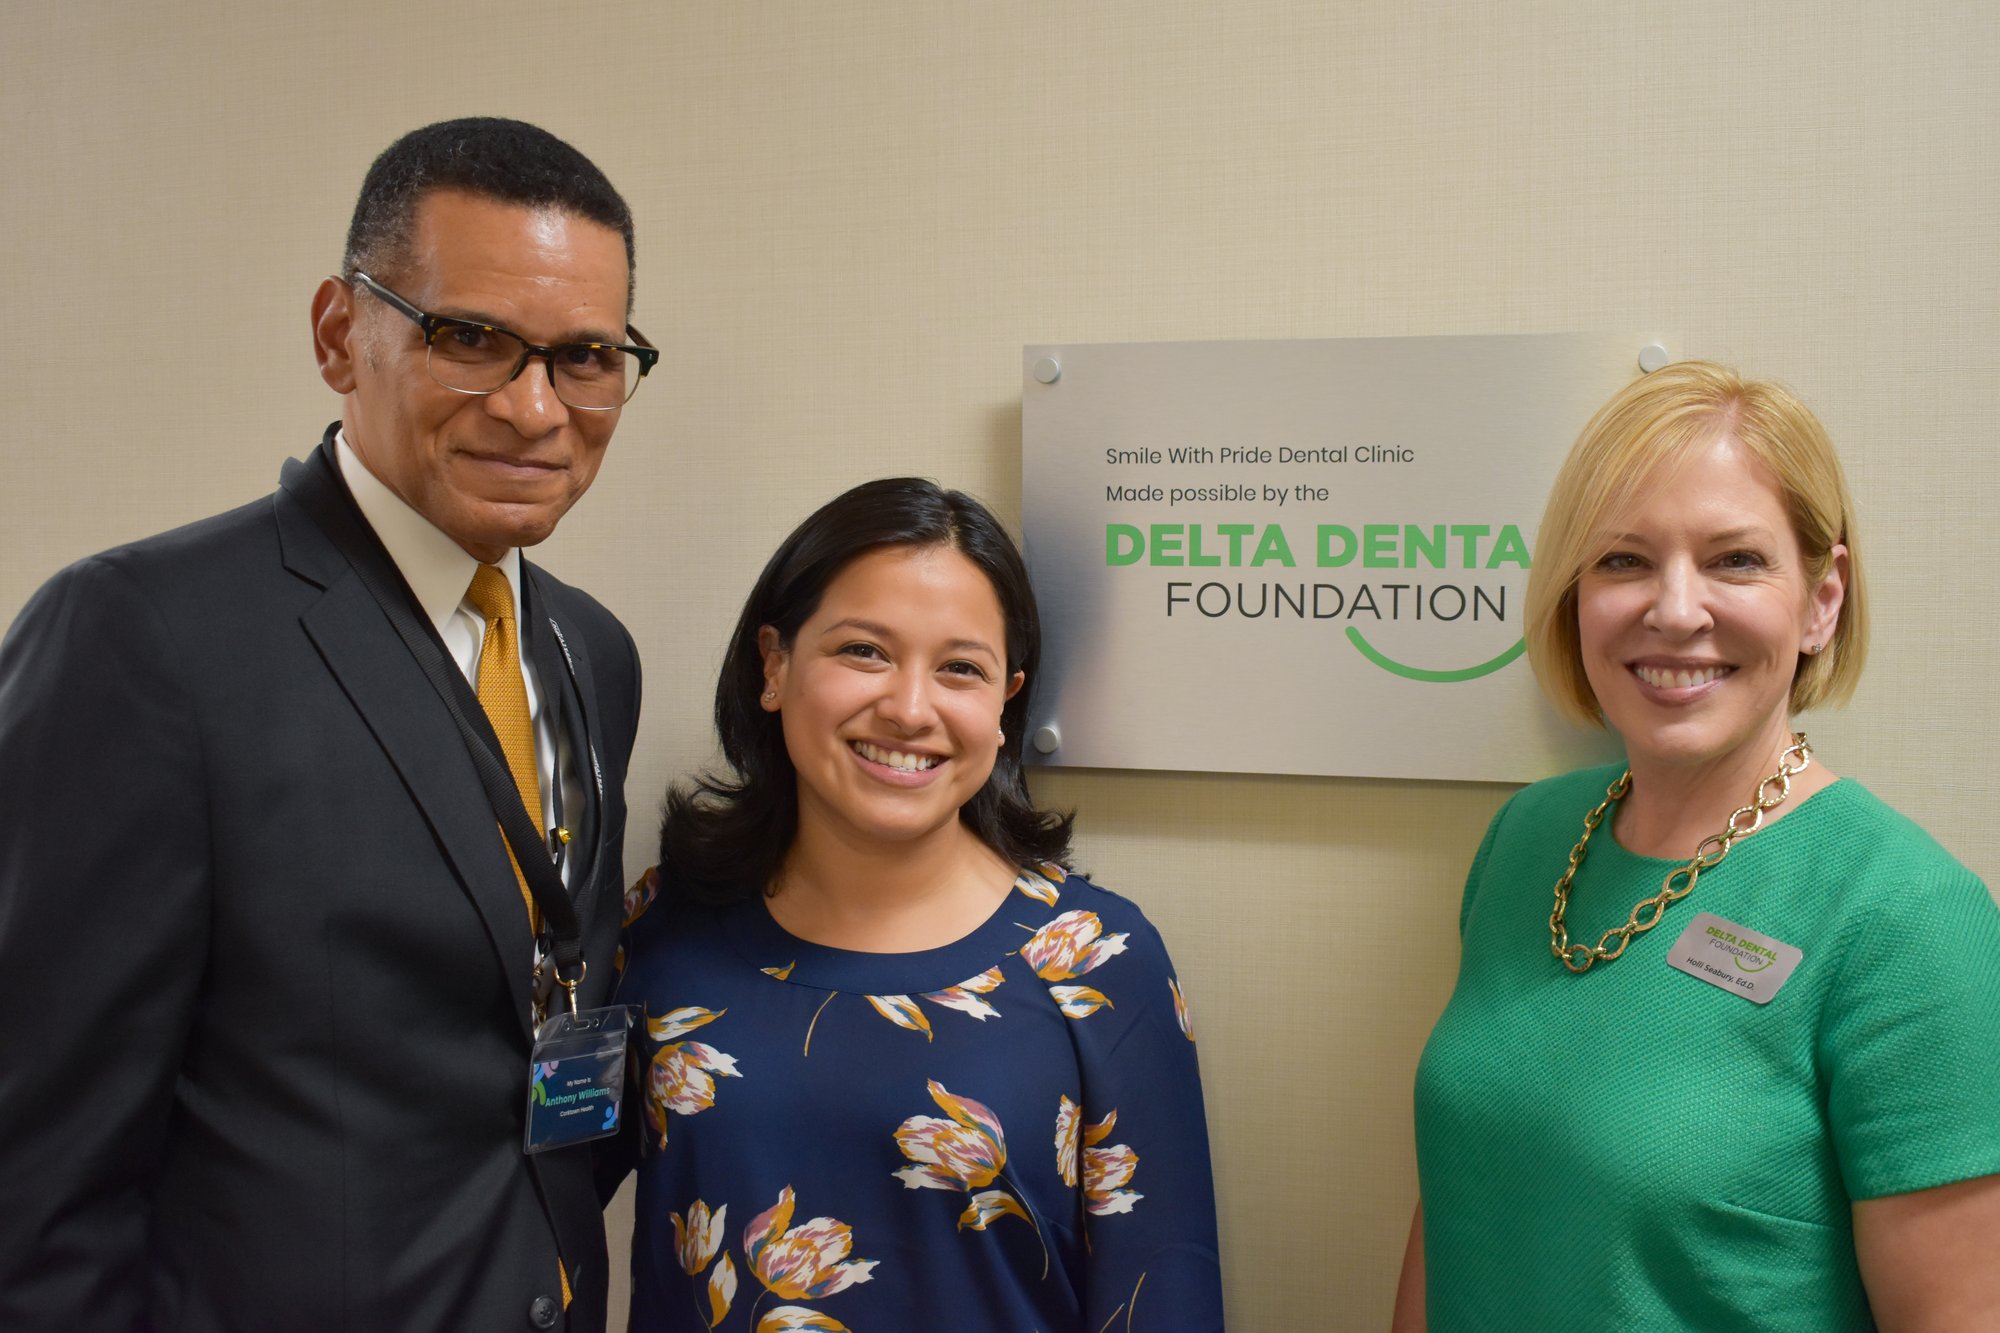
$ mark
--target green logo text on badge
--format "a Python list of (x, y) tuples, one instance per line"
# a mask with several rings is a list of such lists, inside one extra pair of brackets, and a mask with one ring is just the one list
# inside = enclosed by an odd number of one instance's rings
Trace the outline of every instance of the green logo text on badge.
[(1804, 957), (1799, 949), (1705, 911), (1694, 918), (1669, 950), (1667, 961), (1675, 969), (1762, 1005), (1771, 1001)]

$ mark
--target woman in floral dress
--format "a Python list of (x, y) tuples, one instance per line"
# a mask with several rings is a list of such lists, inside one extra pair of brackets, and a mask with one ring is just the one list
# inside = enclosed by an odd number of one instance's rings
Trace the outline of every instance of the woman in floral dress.
[(623, 1000), (643, 1010), (638, 1048), (639, 1176), (632, 1315), (633, 1330), (1069, 1333), (1223, 1328), (1208, 1149), (1192, 1027), (1164, 944), (1134, 904), (1066, 870), (1070, 820), (1033, 807), (1022, 774), (1022, 742), (1040, 639), (1035, 604), (1017, 549), (978, 502), (925, 481), (898, 478), (858, 486), (815, 513), (779, 547), (752, 591), (722, 665), (715, 710), (727, 770), (668, 794), (660, 865), (630, 895)]

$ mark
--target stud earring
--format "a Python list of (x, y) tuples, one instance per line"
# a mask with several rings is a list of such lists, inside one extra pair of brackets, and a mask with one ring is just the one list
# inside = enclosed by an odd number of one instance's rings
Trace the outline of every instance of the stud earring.
[(762, 694), (762, 699), (766, 704), (775, 701), (778, 696), (776, 690), (767, 690)]
[(1822, 650), (1823, 644), (1816, 642), (1807, 647), (1807, 654), (1810, 656), (1817, 656)]

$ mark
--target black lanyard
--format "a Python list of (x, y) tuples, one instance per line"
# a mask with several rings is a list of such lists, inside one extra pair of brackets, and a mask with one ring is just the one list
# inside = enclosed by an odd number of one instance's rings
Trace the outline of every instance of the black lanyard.
[[(586, 893), (583, 919), (566, 890), (544, 837), (536, 832), (539, 812), (531, 819), (493, 728), (469, 681), (451, 658), (429, 617), (420, 614), (415, 596), (339, 478), (330, 444), (323, 441), (320, 453), (284, 478), (286, 487), (348, 562), (438, 693), (457, 726), (499, 826), (552, 935), (551, 951), (557, 982), (570, 991), (583, 979), (582, 936), (597, 895)], [(557, 727), (562, 726), (562, 676), (553, 673), (545, 636), (531, 633), (524, 563), (522, 624), (525, 644), (532, 644), (544, 700), (555, 699)]]
[[(596, 846), (594, 832), (604, 796), (602, 773), (582, 696), (582, 684), (562, 630), (552, 614), (539, 610), (545, 601), (541, 571), (521, 561), (522, 601), (521, 642), (523, 655), (533, 663), (545, 707), (552, 707), (555, 779), (552, 792), (555, 825), (563, 834), (583, 836), (549, 844), (560, 874), (573, 846), (584, 849), (579, 874), (594, 864), (588, 850)], [(578, 811), (565, 811), (560, 746), (568, 741), (579, 781), (591, 783)], [(579, 822), (573, 826), (565, 816), (572, 812)]]
[[(551, 656), (546, 647), (546, 636), (534, 632), (539, 618), (534, 609), (535, 598), (531, 585), (530, 569), (524, 559), (520, 564), (520, 613), (517, 619), (520, 655), (534, 664), (543, 707), (549, 710), (552, 725), (551, 788), (554, 827), (562, 831), (564, 823), (560, 753), (561, 738), (566, 734), (568, 691), (558, 687), (562, 678), (552, 672)], [(566, 844), (549, 835), (544, 838), (544, 848), (553, 859), (559, 879), (566, 854)], [(528, 811), (533, 820), (539, 821), (541, 811)]]

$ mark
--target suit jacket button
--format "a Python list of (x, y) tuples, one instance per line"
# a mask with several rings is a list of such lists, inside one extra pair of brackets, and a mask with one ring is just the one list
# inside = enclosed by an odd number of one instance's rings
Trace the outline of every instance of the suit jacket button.
[(531, 1326), (537, 1329), (549, 1329), (555, 1327), (560, 1315), (559, 1305), (554, 1299), (546, 1295), (541, 1295), (533, 1299), (528, 1309), (528, 1319)]

